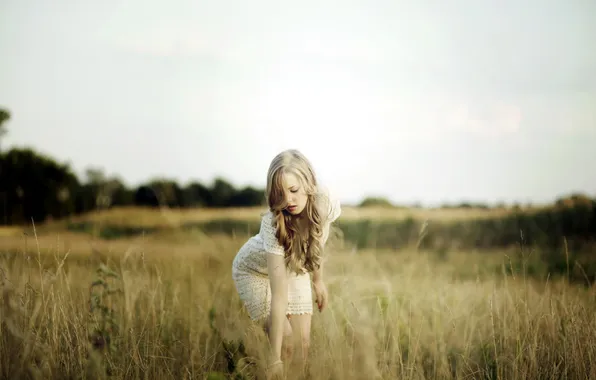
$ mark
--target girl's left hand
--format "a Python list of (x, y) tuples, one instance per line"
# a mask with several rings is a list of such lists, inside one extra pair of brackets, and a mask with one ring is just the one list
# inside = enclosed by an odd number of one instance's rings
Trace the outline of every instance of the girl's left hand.
[(283, 363), (280, 359), (268, 367), (267, 372), (267, 376), (266, 376), (268, 380), (274, 380), (283, 379), (284, 370)]
[(318, 280), (318, 281), (313, 282), (314, 293), (315, 293), (317, 305), (320, 312), (327, 306), (328, 300), (328, 295), (326, 286), (322, 280)]

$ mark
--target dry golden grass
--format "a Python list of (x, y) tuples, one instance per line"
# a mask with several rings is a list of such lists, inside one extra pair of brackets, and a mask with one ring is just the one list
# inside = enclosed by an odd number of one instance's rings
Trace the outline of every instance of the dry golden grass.
[[(257, 207), (214, 209), (191, 208), (187, 209), (174, 209), (164, 208), (158, 209), (135, 207), (123, 207), (94, 212), (70, 218), (70, 222), (89, 222), (107, 224), (119, 226), (152, 227), (176, 227), (185, 223), (200, 222), (225, 219), (247, 221), (259, 220), (260, 214), (266, 209)], [(342, 220), (358, 220), (362, 219), (385, 220), (399, 220), (411, 217), (415, 219), (430, 219), (438, 221), (453, 221), (489, 217), (503, 216), (511, 211), (504, 209), (434, 209), (367, 207), (362, 208), (356, 207), (342, 206)], [(57, 221), (48, 225), (62, 226), (64, 221)]]
[[(0, 375), (2, 379), (38, 378), (43, 379), (103, 379), (107, 370), (113, 379), (218, 379), (231, 370), (247, 379), (259, 374), (259, 356), (265, 341), (262, 331), (251, 325), (241, 306), (231, 279), (231, 261), (244, 239), (172, 232), (145, 238), (110, 241), (90, 241), (87, 236), (61, 233), (0, 239), (2, 295), (0, 299)], [(596, 378), (596, 311), (595, 290), (571, 286), (561, 281), (538, 284), (519, 275), (507, 277), (495, 271), (495, 265), (508, 263), (504, 254), (452, 253), (441, 261), (426, 253), (369, 251), (355, 252), (342, 248), (332, 252), (325, 272), (331, 300), (328, 309), (314, 315), (309, 379), (494, 379), (549, 378), (585, 379)], [(99, 297), (100, 287), (89, 288), (102, 272), (111, 288), (121, 291)], [(96, 301), (115, 311), (113, 317), (90, 311), (90, 304)], [(97, 270), (105, 261), (116, 277)], [(294, 372), (287, 377), (298, 378)]]

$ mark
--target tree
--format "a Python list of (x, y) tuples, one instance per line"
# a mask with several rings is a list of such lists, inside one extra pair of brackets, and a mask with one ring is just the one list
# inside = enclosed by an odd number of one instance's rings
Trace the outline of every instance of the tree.
[(183, 191), (184, 197), (184, 207), (207, 207), (211, 206), (213, 202), (212, 197), (211, 190), (206, 186), (200, 183), (196, 182), (192, 182), (185, 187)]
[(228, 207), (231, 205), (229, 203), (232, 197), (236, 192), (234, 186), (229, 182), (221, 177), (217, 177), (214, 182), (211, 188), (212, 200), (212, 206), (217, 207)]
[(377, 197), (372, 196), (365, 198), (361, 203), (360, 201), (359, 207), (371, 207), (378, 206), (387, 207), (391, 208), (395, 206), (387, 199), (383, 197)]
[(265, 206), (266, 202), (265, 201), (264, 191), (256, 189), (250, 186), (248, 186), (236, 192), (230, 197), (228, 204), (233, 207), (261, 206)]
[(0, 152), (2, 151), (1, 146), (1, 141), (3, 136), (7, 134), (8, 131), (6, 127), (6, 123), (10, 118), (10, 114), (8, 110), (0, 108)]
[(108, 208), (112, 206), (121, 206), (133, 203), (133, 193), (127, 189), (121, 180), (115, 176), (109, 177), (105, 175), (103, 169), (90, 167), (85, 170), (85, 175), (86, 181), (79, 190), (77, 208), (77, 212), (84, 212), (99, 208)]
[(0, 185), (0, 192), (3, 204), (0, 208), (0, 222), (7, 224), (28, 224), (32, 220), (37, 223), (45, 221), (48, 217), (61, 218), (71, 214), (74, 210), (75, 202), (73, 197), (80, 185), (78, 180), (68, 165), (56, 162), (50, 157), (38, 153), (31, 149), (19, 149), (13, 148), (0, 156), (0, 164), (2, 171)]

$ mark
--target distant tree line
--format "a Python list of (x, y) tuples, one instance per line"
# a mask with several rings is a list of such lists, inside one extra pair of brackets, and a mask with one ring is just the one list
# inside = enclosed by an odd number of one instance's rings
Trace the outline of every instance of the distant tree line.
[[(198, 207), (245, 207), (265, 205), (264, 189), (247, 186), (239, 189), (223, 178), (216, 178), (209, 186), (199, 182), (192, 182), (184, 186), (179, 185), (176, 181), (165, 178), (157, 178), (130, 189), (119, 178), (107, 175), (100, 169), (88, 168), (83, 179), (78, 178), (67, 164), (57, 162), (52, 158), (28, 148), (13, 148), (5, 152), (0, 152), (0, 225), (10, 225), (44, 221), (49, 218), (56, 219), (100, 209), (128, 206), (181, 208)], [(397, 207), (384, 198), (370, 197), (364, 199), (358, 206), (363, 207), (373, 206)]]
[[(117, 177), (105, 175), (101, 169), (91, 168), (86, 170), (84, 179), (78, 178), (68, 164), (60, 163), (48, 156), (27, 148), (13, 148), (5, 152), (2, 150), (2, 138), (7, 132), (7, 123), (10, 119), (10, 114), (7, 110), (0, 108), (0, 225), (27, 224), (33, 221), (37, 223), (42, 222), (49, 218), (56, 219), (100, 209), (128, 206), (184, 208), (193, 207), (244, 207), (264, 205), (264, 189), (247, 186), (239, 189), (223, 178), (216, 178), (209, 186), (195, 181), (183, 186), (170, 179), (164, 178), (156, 178), (130, 189)], [(363, 207), (376, 206), (385, 207), (400, 207), (381, 197), (367, 197), (358, 206)], [(445, 205), (444, 208), (489, 208), (489, 205), (464, 203), (457, 205)], [(418, 203), (406, 207), (421, 207)], [(504, 208), (503, 204), (496, 208)], [(514, 210), (520, 207), (514, 206)]]
[(87, 169), (84, 181), (78, 178), (67, 164), (62, 164), (31, 149), (14, 148), (4, 153), (0, 153), (0, 224), (9, 225), (43, 221), (49, 218), (59, 218), (91, 211), (100, 208), (131, 206), (183, 208), (188, 207), (242, 207), (264, 205), (264, 191), (250, 186), (238, 189), (224, 179), (216, 178), (210, 186), (197, 182), (192, 182), (185, 186), (181, 186), (173, 180), (165, 179), (154, 179), (135, 188), (127, 188), (119, 178), (106, 176), (100, 169)]

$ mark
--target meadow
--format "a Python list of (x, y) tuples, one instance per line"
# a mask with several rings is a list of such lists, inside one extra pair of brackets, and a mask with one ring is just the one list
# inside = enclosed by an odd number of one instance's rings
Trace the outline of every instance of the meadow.
[[(2, 289), (0, 304), (0, 375), (2, 379), (263, 379), (261, 356), (267, 341), (262, 331), (251, 324), (235, 292), (230, 270), (234, 254), (255, 228), (261, 210), (254, 208), (211, 211), (126, 208), (97, 212), (25, 228), (6, 228), (0, 232), (0, 278)], [(554, 250), (566, 267), (562, 274), (536, 270), (536, 250), (523, 244), (479, 249), (476, 244), (455, 246), (443, 244), (424, 245), (426, 221), (473, 221), (504, 215), (505, 210), (391, 210), (346, 208), (341, 219), (345, 230), (331, 241), (324, 274), (331, 300), (327, 309), (313, 316), (311, 358), (307, 374), (288, 371), (288, 378), (331, 379), (596, 379), (596, 294), (585, 268), (575, 262), (572, 248)], [(383, 221), (414, 221), (400, 240), (386, 240), (399, 232), (369, 225)], [(572, 272), (585, 277), (586, 281), (572, 281)], [(441, 238), (448, 238), (454, 230), (449, 229)]]

